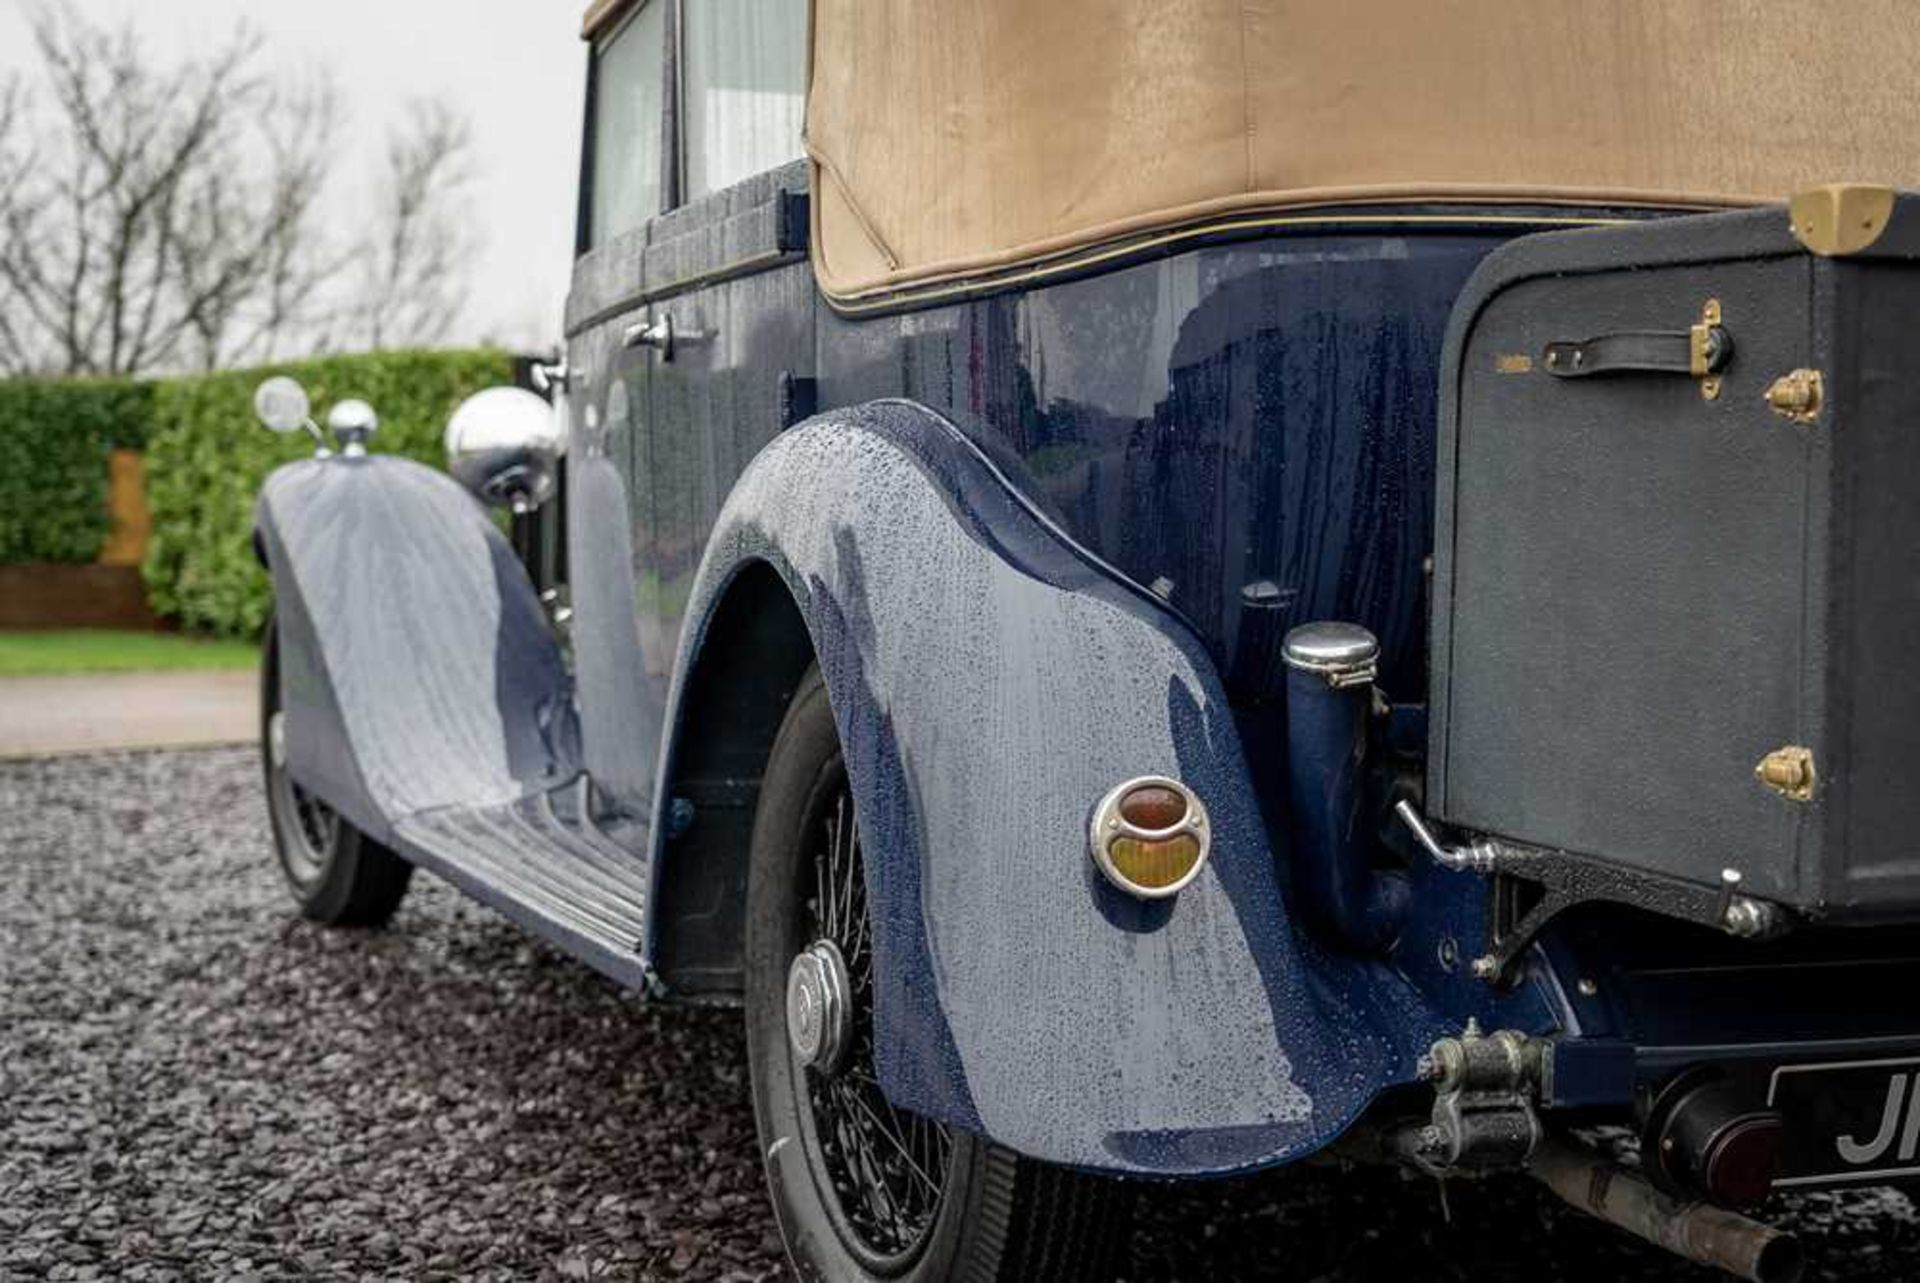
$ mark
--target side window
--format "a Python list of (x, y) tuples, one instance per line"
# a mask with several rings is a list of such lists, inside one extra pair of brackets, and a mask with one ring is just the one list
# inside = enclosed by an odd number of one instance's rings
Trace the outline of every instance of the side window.
[(612, 237), (639, 227), (662, 209), (662, 121), (665, 67), (665, 17), (668, 0), (650, 0), (596, 47), (594, 55), (594, 109), (589, 246), (597, 246)]
[(802, 155), (807, 36), (807, 0), (683, 0), (682, 21), (684, 25), (681, 110), (684, 123), (684, 196), (690, 199), (731, 185)]

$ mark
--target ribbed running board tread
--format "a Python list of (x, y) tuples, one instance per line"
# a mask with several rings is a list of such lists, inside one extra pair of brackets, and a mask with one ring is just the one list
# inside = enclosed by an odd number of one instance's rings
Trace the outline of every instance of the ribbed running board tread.
[(440, 809), (407, 817), (392, 830), (399, 852), (623, 985), (645, 990), (648, 969), (642, 952), (647, 871), (644, 859), (598, 830), (579, 810), (577, 788), (570, 787), (495, 807)]

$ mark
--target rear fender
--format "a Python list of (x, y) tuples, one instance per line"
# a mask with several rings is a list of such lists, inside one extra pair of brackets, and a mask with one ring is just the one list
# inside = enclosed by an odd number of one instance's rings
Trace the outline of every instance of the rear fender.
[[(1456, 1027), (1385, 963), (1323, 953), (1295, 933), (1223, 688), (1202, 645), (1174, 614), (1079, 547), (1026, 500), (954, 424), (917, 403), (882, 402), (813, 419), (776, 438), (746, 470), (718, 518), (690, 603), (668, 710), (674, 735), (704, 634), (730, 583), (749, 565), (771, 566), (798, 604), (824, 675), (856, 793), (876, 940), (876, 1054), (883, 1088), (894, 1102), (1047, 1160), (1095, 1169), (1170, 1174), (1222, 1172), (1281, 1161), (1323, 1148), (1386, 1086), (1411, 1080), (1419, 1053)], [(1213, 820), (1213, 856), (1199, 877), (1173, 900), (1144, 904), (1111, 888), (1089, 858), (1087, 828), (1095, 802), (1119, 781), (1151, 773), (1179, 777), (1204, 799)], [(1500, 1018), (1508, 1027), (1543, 1019), (1534, 998), (1522, 994)], [(674, 764), (666, 754), (656, 796), (664, 809)], [(672, 846), (655, 853), (656, 890)]]

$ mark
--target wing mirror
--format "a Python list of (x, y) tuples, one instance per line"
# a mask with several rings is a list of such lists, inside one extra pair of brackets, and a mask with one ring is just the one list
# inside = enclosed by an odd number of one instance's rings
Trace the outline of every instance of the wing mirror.
[(290, 377), (276, 376), (267, 379), (257, 386), (253, 398), (253, 407), (257, 418), (269, 430), (282, 435), (304, 430), (312, 436), (316, 445), (315, 456), (321, 458), (329, 457), (332, 453), (318, 427), (312, 420), (310, 400), (302, 385)]
[(565, 439), (553, 408), (541, 397), (518, 387), (497, 387), (474, 394), (459, 405), (448, 423), (445, 440), (449, 471), (487, 505), (507, 507), (516, 514), (530, 512), (550, 497), (555, 487), (558, 462), (565, 453)]
[[(310, 398), (300, 383), (287, 376), (274, 376), (257, 385), (253, 399), (254, 412), (264, 427), (280, 435), (305, 430), (315, 441), (317, 458), (329, 458), (333, 453), (312, 417)], [(337, 403), (328, 415), (328, 425), (346, 458), (366, 455), (366, 441), (378, 428), (378, 418), (371, 406), (362, 400), (348, 399)]]

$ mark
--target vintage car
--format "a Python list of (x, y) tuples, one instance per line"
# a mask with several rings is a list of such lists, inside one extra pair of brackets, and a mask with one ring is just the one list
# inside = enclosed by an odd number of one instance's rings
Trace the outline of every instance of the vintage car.
[[(1324, 1156), (1443, 1177), (1529, 1171), (1579, 1207), (1690, 1257), (1766, 1283), (1798, 1277), (1801, 1248), (1747, 1213), (1772, 1193), (1920, 1177), (1920, 367), (1910, 344), (1920, 280), (1920, 184), (1920, 19), (1895, 0), (1869, 0), (1818, 22), (1792, 6), (1174, 0), (598, 0), (584, 19), (592, 69), (565, 353), (527, 389), (483, 392), (449, 423), (451, 476), (368, 450), (369, 406), (334, 407), (338, 451), (280, 468), (260, 494), (256, 543), (278, 593), (263, 677), (265, 778), (280, 858), (308, 917), (378, 923), (422, 867), (652, 1000), (742, 1005), (762, 1151), (780, 1231), (805, 1278), (1110, 1278), (1138, 1190)], [(270, 427), (311, 427), (300, 389), (276, 381), (259, 398)]]

